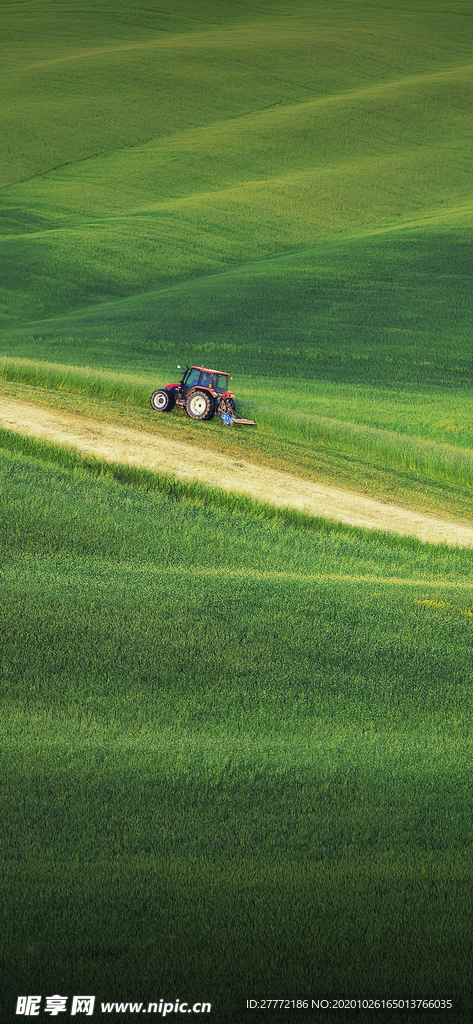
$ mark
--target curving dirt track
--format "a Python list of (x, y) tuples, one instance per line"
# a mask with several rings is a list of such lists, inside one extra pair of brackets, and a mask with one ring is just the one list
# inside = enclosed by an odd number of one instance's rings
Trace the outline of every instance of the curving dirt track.
[(189, 444), (172, 441), (141, 431), (124, 428), (84, 417), (29, 404), (9, 398), (0, 400), (0, 427), (77, 448), (81, 452), (116, 462), (128, 463), (152, 470), (170, 473), (183, 480), (197, 479), (204, 483), (234, 491), (280, 506), (286, 506), (363, 528), (382, 530), (415, 537), (430, 543), (444, 542), (452, 546), (473, 548), (473, 527), (458, 522), (441, 520), (431, 516), (379, 502), (363, 495), (315, 482), (300, 479), (285, 473), (219, 454)]

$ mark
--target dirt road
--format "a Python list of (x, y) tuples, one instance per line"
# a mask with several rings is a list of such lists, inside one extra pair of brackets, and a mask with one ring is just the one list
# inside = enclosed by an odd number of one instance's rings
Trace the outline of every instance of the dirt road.
[(193, 445), (172, 441), (141, 431), (123, 428), (76, 415), (32, 405), (8, 397), (0, 400), (0, 427), (74, 447), (81, 452), (116, 462), (128, 463), (152, 470), (170, 473), (183, 480), (197, 479), (204, 483), (235, 491), (280, 506), (286, 506), (367, 529), (378, 529), (411, 536), (433, 543), (444, 542), (452, 546), (473, 547), (473, 526), (437, 518), (379, 502), (363, 495), (295, 477), (285, 473), (212, 452)]

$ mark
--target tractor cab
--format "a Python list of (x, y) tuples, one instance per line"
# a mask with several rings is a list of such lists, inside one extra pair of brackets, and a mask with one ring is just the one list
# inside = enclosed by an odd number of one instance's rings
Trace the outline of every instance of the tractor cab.
[(193, 387), (207, 388), (219, 395), (225, 394), (229, 389), (230, 374), (208, 369), (202, 366), (200, 367), (193, 366), (187, 368), (185, 373), (181, 381), (181, 390), (184, 397)]

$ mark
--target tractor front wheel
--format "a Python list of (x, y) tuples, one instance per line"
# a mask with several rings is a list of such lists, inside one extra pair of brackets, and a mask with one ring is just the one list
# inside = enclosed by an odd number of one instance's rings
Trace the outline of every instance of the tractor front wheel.
[(198, 420), (207, 420), (212, 418), (215, 414), (215, 405), (212, 396), (203, 391), (192, 391), (186, 401), (186, 410), (189, 417)]
[(155, 411), (164, 412), (168, 412), (173, 409), (175, 402), (175, 397), (173, 392), (166, 389), (159, 389), (152, 394), (150, 400), (151, 408)]

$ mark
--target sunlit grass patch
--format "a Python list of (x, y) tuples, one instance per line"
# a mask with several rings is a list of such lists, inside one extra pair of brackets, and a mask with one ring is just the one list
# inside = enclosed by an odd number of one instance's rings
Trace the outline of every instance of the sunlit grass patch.
[[(145, 379), (131, 375), (121, 374), (89, 368), (45, 362), (41, 360), (14, 358), (0, 356), (0, 380), (24, 383), (43, 389), (99, 396), (115, 400), (122, 400), (142, 404), (148, 399), (152, 382), (151, 378)], [(74, 343), (75, 338), (65, 339), (66, 341)]]

